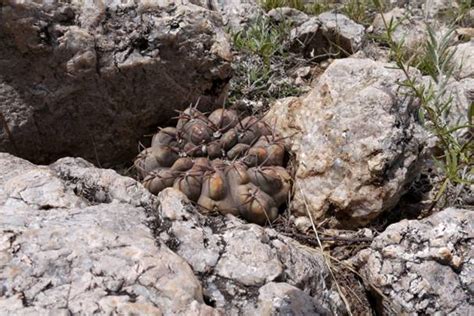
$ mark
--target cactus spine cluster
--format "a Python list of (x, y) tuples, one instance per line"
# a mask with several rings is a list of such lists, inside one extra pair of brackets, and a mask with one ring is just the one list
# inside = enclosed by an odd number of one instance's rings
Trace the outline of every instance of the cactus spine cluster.
[(235, 111), (227, 109), (218, 109), (207, 116), (195, 108), (191, 107), (180, 113), (176, 127), (163, 128), (153, 137), (151, 147), (142, 151), (135, 160), (135, 166), (144, 185), (152, 194), (157, 194), (166, 187), (173, 187), (183, 192), (189, 199), (208, 211), (217, 211), (223, 214), (231, 214), (242, 217), (251, 222), (261, 224), (274, 221), (278, 215), (279, 207), (286, 202), (291, 187), (291, 177), (283, 166), (286, 152), (283, 141), (277, 137), (268, 124), (255, 116), (248, 116), (241, 120)]

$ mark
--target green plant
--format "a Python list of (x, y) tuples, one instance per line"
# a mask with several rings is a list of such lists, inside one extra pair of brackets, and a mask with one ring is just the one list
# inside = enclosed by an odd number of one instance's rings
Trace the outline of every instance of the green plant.
[(264, 0), (260, 1), (262, 7), (267, 11), (268, 11), (275, 8), (282, 7), (289, 7), (297, 9), (301, 11), (304, 11), (305, 6), (305, 2), (302, 0)]
[(373, 5), (371, 0), (348, 0), (342, 8), (342, 12), (355, 22), (365, 25), (369, 25), (372, 21), (373, 16), (372, 12), (375, 9)]
[[(277, 8), (282, 7), (290, 7), (301, 11), (311, 15), (316, 15), (334, 8), (336, 0), (314, 0), (310, 2), (302, 0), (261, 0), (260, 5), (267, 11)], [(362, 1), (368, 1), (364, 0)]]
[(279, 24), (272, 23), (270, 19), (265, 16), (259, 16), (250, 24), (248, 28), (237, 32), (232, 35), (235, 48), (241, 51), (258, 55), (263, 58), (263, 60), (267, 66), (270, 62), (270, 60), (274, 55), (283, 54), (284, 50), (283, 44), (286, 38), (288, 37), (290, 29), (290, 25), (284, 22)]
[(392, 36), (395, 29), (393, 21), (386, 21), (383, 15), (383, 6), (380, 0), (374, 0), (374, 4), (379, 10), (385, 26), (386, 40), (391, 52), (391, 57), (397, 66), (405, 75), (405, 81), (400, 85), (406, 87), (419, 102), (419, 117), (428, 129), (438, 140), (439, 153), (434, 154), (434, 160), (443, 172), (444, 177), (436, 197), (434, 205), (446, 191), (449, 186), (466, 185), (474, 184), (472, 175), (474, 171), (473, 162), (473, 151), (474, 147), (472, 131), (472, 116), (474, 111), (472, 105), (468, 112), (467, 124), (460, 124), (456, 122), (452, 122), (448, 119), (450, 112), (453, 98), (447, 88), (454, 71), (452, 60), (454, 49), (448, 47), (452, 40), (453, 28), (440, 37), (436, 36), (434, 31), (427, 25), (428, 33), (428, 39), (425, 46), (425, 55), (418, 64), (423, 66), (424, 71), (432, 77), (434, 83), (426, 84), (420, 83), (413, 74), (412, 69), (413, 57), (407, 58), (403, 48), (403, 41), (397, 43)]

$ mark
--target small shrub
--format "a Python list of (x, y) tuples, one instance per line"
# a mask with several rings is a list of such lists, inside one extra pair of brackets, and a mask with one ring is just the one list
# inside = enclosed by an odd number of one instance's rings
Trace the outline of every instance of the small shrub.
[[(403, 47), (403, 43), (396, 43), (393, 37), (394, 25), (393, 21), (386, 21), (382, 16), (386, 31), (385, 38), (391, 52), (391, 56), (397, 67), (405, 74), (406, 80), (400, 84), (408, 88), (420, 103), (419, 115), (426, 128), (437, 138), (439, 150), (433, 157), (443, 174), (444, 178), (440, 185), (435, 201), (436, 203), (449, 186), (460, 186), (473, 184), (473, 155), (474, 145), (471, 131), (474, 125), (472, 125), (473, 105), (468, 112), (467, 124), (462, 125), (448, 120), (453, 99), (446, 87), (453, 75), (452, 57), (455, 49), (450, 48), (454, 27), (442, 36), (438, 38), (432, 29), (427, 25), (428, 31), (428, 40), (425, 45), (425, 53), (416, 65), (433, 78), (434, 84), (425, 85), (417, 81), (411, 74), (410, 69), (413, 65), (414, 57), (407, 57)], [(383, 6), (379, 0), (373, 0), (376, 6), (383, 14)], [(463, 129), (467, 133), (462, 133)]]

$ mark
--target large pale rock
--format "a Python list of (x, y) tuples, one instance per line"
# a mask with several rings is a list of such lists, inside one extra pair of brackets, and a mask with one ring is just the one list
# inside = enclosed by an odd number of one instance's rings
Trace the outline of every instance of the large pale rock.
[(262, 9), (257, 0), (199, 0), (200, 3), (206, 4), (209, 9), (217, 11), (221, 13), (223, 18), (224, 24), (234, 30), (239, 30), (245, 27), (251, 20), (264, 13), (263, 9)]
[(434, 19), (434, 18), (441, 19), (447, 17), (451, 19), (454, 15), (458, 14), (459, 10), (459, 6), (458, 1), (448, 0), (424, 0), (423, 7), (423, 11), (426, 17)]
[(386, 297), (375, 296), (383, 306), (409, 314), (470, 315), (474, 314), (474, 303), (472, 299), (474, 295), (474, 213), (470, 210), (449, 208), (422, 220), (406, 220), (389, 226), (383, 233), (376, 237), (370, 247), (359, 253), (352, 261), (364, 278), (368, 287), (374, 286), (380, 289)]
[(362, 46), (365, 34), (365, 29), (362, 25), (358, 24), (346, 16), (336, 12), (326, 12), (319, 15), (318, 18), (321, 22), (323, 35), (332, 43), (343, 49), (343, 55), (349, 55), (359, 50)]
[(316, 300), (306, 293), (297, 288), (286, 283), (275, 283), (271, 282), (259, 289), (258, 306), (259, 304), (258, 315), (299, 315), (303, 316), (318, 315), (323, 315), (327, 312), (321, 308)]
[(273, 311), (288, 311), (292, 315), (309, 315), (316, 310), (322, 314), (337, 313), (343, 310), (337, 300), (338, 295), (334, 290), (332, 281), (322, 255), (313, 249), (301, 246), (291, 239), (280, 235), (274, 230), (253, 224), (246, 224), (232, 216), (207, 217), (199, 214), (189, 203), (181, 192), (168, 188), (159, 194), (161, 205), (159, 217), (162, 224), (158, 231), (159, 239), (184, 258), (201, 277), (203, 284), (206, 300), (226, 314), (277, 315)]
[(474, 38), (471, 41), (453, 46), (454, 52), (452, 59), (453, 65), (455, 68), (454, 75), (459, 79), (469, 78), (474, 79)]
[(113, 171), (94, 168), (91, 164), (81, 159), (65, 158), (48, 167), (38, 167), (7, 154), (0, 154), (0, 249), (0, 310), (10, 315), (83, 314), (136, 314), (159, 315), (214, 313), (214, 309), (204, 304), (201, 284), (185, 260), (173, 252), (165, 245), (157, 245), (154, 237), (146, 224), (153, 209), (157, 209), (157, 200), (138, 183), (132, 179), (120, 176)]
[(308, 20), (309, 16), (305, 13), (296, 9), (288, 7), (279, 7), (271, 10), (267, 13), (270, 18), (274, 21), (280, 23), (288, 23), (294, 26), (298, 26), (302, 24)]
[(353, 54), (360, 49), (364, 39), (365, 31), (363, 26), (356, 23), (344, 15), (339, 13), (331, 12), (327, 12), (315, 17), (310, 18), (290, 31), (290, 43), (291, 49), (302, 53), (307, 57), (322, 59), (330, 57), (341, 57)]
[[(275, 103), (268, 114), (267, 119), (283, 136), (287, 136), (288, 145), (295, 154), (296, 162), (295, 194), (292, 203), (292, 210), (300, 215), (307, 215), (308, 210), (317, 221), (329, 216), (335, 220), (335, 224), (351, 227), (364, 225), (381, 213), (392, 208), (403, 194), (418, 171), (426, 135), (417, 121), (417, 105), (399, 85), (405, 78), (401, 71), (393, 69), (392, 65), (365, 59), (348, 58), (334, 61), (320, 78), (317, 84), (309, 94), (300, 98), (286, 98)], [(415, 71), (412, 76), (419, 76)]]
[(132, 159), (137, 153), (137, 144), (142, 135), (149, 134), (159, 125), (177, 114), (173, 111), (198, 101), (203, 110), (219, 104), (231, 75), (230, 50), (219, 13), (185, 1), (59, 1), (31, 1), (9, 0), (2, 2), (0, 14), (0, 117), (0, 151), (8, 151), (37, 162), (49, 162), (66, 155), (77, 155), (102, 164), (123, 162)]
[[(469, 124), (471, 112), (471, 108), (474, 100), (474, 78), (468, 78), (458, 81), (452, 78), (447, 81), (443, 80), (438, 82), (438, 83), (429, 76), (423, 77), (425, 89), (430, 89), (437, 97), (430, 100), (430, 105), (434, 107), (449, 103), (449, 109), (442, 118), (450, 129), (461, 125), (465, 125)], [(455, 131), (455, 134), (459, 136), (463, 135), (469, 129), (465, 128)], [(435, 104), (436, 101), (438, 105)]]
[(310, 315), (315, 311), (324, 315), (340, 313), (343, 309), (323, 257), (318, 251), (301, 245), (289, 238), (279, 235), (275, 230), (245, 223), (235, 217), (203, 216), (189, 203), (181, 192), (171, 189), (164, 190), (157, 199), (132, 178), (119, 176), (115, 171), (96, 168), (81, 158), (64, 158), (48, 166), (36, 166), (24, 160), (2, 153), (0, 159), (0, 311), (12, 315), (67, 315), (71, 314), (168, 315), (277, 314), (278, 309), (289, 313)]
[(420, 54), (424, 48), (424, 45), (428, 37), (425, 22), (423, 21), (423, 17), (417, 15), (413, 15), (406, 9), (396, 7), (392, 10), (383, 14), (383, 19), (381, 14), (377, 14), (372, 24), (372, 30), (374, 35), (384, 38), (386, 38), (387, 29), (384, 22), (384, 18), (389, 27), (391, 22), (395, 28), (392, 33), (392, 37), (395, 43), (399, 44), (403, 43), (403, 47), (408, 53), (415, 54)]

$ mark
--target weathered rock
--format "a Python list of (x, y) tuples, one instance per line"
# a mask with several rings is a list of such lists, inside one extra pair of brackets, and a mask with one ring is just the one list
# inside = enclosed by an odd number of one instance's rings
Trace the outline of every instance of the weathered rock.
[(291, 23), (292, 26), (299, 26), (308, 20), (309, 16), (305, 13), (293, 8), (287, 7), (280, 7), (271, 10), (267, 13), (270, 18), (274, 21), (280, 23)]
[(461, 23), (467, 27), (474, 27), (474, 8), (470, 8), (466, 14), (465, 14), (463, 19), (462, 19)]
[(452, 18), (453, 15), (457, 13), (459, 9), (459, 5), (457, 1), (447, 0), (426, 0), (424, 2), (423, 11), (427, 18), (435, 19), (442, 19), (446, 17)]
[(394, 305), (403, 310), (397, 311), (412, 314), (427, 314), (472, 315), (474, 311), (474, 246), (473, 242), (474, 222), (474, 213), (470, 210), (449, 208), (422, 220), (406, 220), (389, 226), (385, 231), (375, 238), (370, 248), (363, 250), (351, 261), (357, 266), (367, 283), (378, 287), (386, 298), (375, 295), (383, 306), (387, 308)]
[(164, 245), (157, 245), (151, 231), (145, 224), (149, 219), (145, 210), (151, 211), (157, 208), (157, 200), (138, 183), (130, 178), (122, 177), (111, 170), (98, 169), (82, 159), (64, 158), (49, 167), (38, 167), (7, 154), (0, 154), (0, 278), (2, 286), (0, 290), (0, 310), (11, 315), (66, 314), (143, 314), (156, 315), (213, 313), (214, 309), (204, 304), (201, 285), (186, 262)]
[(229, 45), (223, 28), (220, 14), (190, 3), (180, 4), (173, 1), (100, 1), (38, 2), (11, 0), (3, 2), (0, 14), (0, 111), (6, 120), (0, 124), (0, 151), (9, 151), (37, 162), (49, 162), (66, 155), (80, 156), (103, 164), (129, 161), (136, 154), (139, 137), (153, 131), (155, 126), (170, 120), (176, 108), (184, 108), (198, 100), (203, 110), (219, 103), (231, 74)]
[(323, 315), (328, 312), (321, 308), (316, 300), (309, 295), (297, 288), (286, 283), (272, 283), (267, 284), (259, 289), (258, 306), (259, 306), (258, 315)]
[[(364, 225), (384, 211), (392, 208), (406, 190), (419, 168), (425, 139), (425, 132), (416, 120), (417, 106), (398, 83), (406, 79), (401, 71), (390, 68), (391, 64), (377, 62), (367, 59), (348, 58), (334, 61), (320, 78), (317, 84), (309, 94), (300, 98), (288, 98), (275, 102), (266, 119), (284, 136), (288, 136), (288, 145), (295, 154), (297, 167), (292, 208), (298, 215), (307, 215), (308, 207), (315, 220), (333, 216), (337, 224), (349, 227)], [(416, 77), (420, 74), (412, 73)]]
[(396, 7), (392, 10), (383, 14), (384, 19), (383, 19), (381, 14), (377, 14), (372, 24), (372, 30), (374, 35), (384, 37), (386, 34), (386, 27), (384, 21), (385, 18), (388, 27), (392, 21), (392, 26), (396, 26), (392, 33), (393, 40), (398, 44), (403, 42), (403, 46), (407, 51), (409, 53), (421, 53), (424, 48), (424, 44), (428, 37), (425, 23), (423, 21), (423, 17), (411, 14), (408, 10)]
[(362, 25), (358, 24), (342, 14), (334, 12), (326, 12), (319, 15), (318, 18), (322, 24), (322, 28), (323, 36), (329, 40), (329, 42), (335, 44), (343, 50), (343, 55), (349, 55), (354, 53), (361, 48), (365, 34), (365, 29)]
[[(205, 299), (218, 309), (224, 310), (226, 314), (246, 313), (270, 315), (271, 311), (282, 310), (292, 311), (297, 315), (300, 311), (310, 315), (309, 311), (318, 311), (322, 314), (335, 313), (342, 308), (334, 298), (339, 296), (332, 289), (331, 280), (322, 256), (314, 250), (300, 245), (289, 238), (280, 235), (270, 228), (264, 228), (254, 224), (246, 224), (231, 215), (224, 217), (216, 217), (202, 216), (187, 202), (185, 197), (181, 192), (168, 188), (159, 194), (161, 205), (160, 217), (163, 224), (158, 230), (160, 239), (186, 260), (199, 275), (203, 283)], [(305, 305), (288, 302), (288, 298), (300, 297), (297, 302)]]
[(365, 35), (364, 27), (351, 20), (341, 13), (327, 12), (315, 17), (313, 17), (290, 31), (290, 43), (291, 49), (302, 53), (307, 57), (323, 59), (336, 56), (342, 57), (355, 53), (361, 46)]
[[(424, 85), (426, 89), (431, 89), (437, 97), (430, 101), (434, 103), (435, 99), (439, 104), (443, 104), (448, 101), (450, 105), (449, 111), (442, 117), (450, 128), (454, 128), (458, 126), (468, 124), (470, 120), (469, 118), (471, 105), (474, 99), (474, 77), (458, 81), (451, 79), (446, 82), (441, 82), (437, 84), (430, 76), (423, 77)], [(461, 129), (456, 131), (456, 134), (461, 135), (468, 129)], [(434, 108), (437, 105), (431, 104)]]
[(474, 40), (454, 46), (453, 45), (453, 49), (455, 49), (452, 59), (453, 65), (455, 68), (454, 75), (459, 79), (470, 78), (474, 79)]
[(159, 200), (133, 179), (120, 176), (112, 170), (99, 169), (82, 159), (64, 158), (49, 166), (37, 166), (8, 154), (0, 154), (0, 285), (0, 310), (10, 315), (79, 314), (214, 315), (226, 313), (254, 314), (258, 312), (283, 310), (297, 313), (315, 311), (326, 315), (341, 311), (340, 299), (334, 289), (322, 255), (313, 249), (304, 247), (287, 237), (282, 236), (273, 230), (242, 222), (234, 217), (216, 217), (200, 215), (179, 191), (170, 188), (161, 192)]
[(224, 23), (227, 27), (228, 26), (234, 30), (239, 30), (243, 28), (250, 21), (265, 12), (263, 10), (256, 0), (208, 0), (199, 2), (206, 3), (208, 8), (212, 10), (217, 10), (222, 14)]
[(472, 39), (474, 39), (474, 27), (458, 27), (460, 28), (456, 28), (455, 33), (457, 37), (458, 38), (462, 40), (466, 40), (468, 41)]

